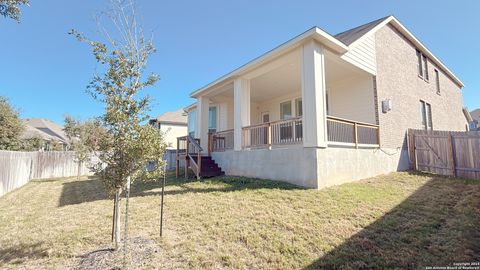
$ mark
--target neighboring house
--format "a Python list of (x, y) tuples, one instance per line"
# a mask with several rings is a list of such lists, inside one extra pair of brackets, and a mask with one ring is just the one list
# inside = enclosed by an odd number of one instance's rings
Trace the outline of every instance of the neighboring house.
[(480, 130), (480, 108), (475, 110), (474, 110), (470, 112), (471, 118), (472, 118), (470, 122), (470, 129), (473, 130)]
[(149, 123), (162, 131), (165, 135), (164, 139), (168, 146), (167, 149), (177, 149), (177, 137), (184, 136), (187, 134), (187, 114), (182, 108), (174, 112), (167, 112), (155, 118), (150, 120)]
[(43, 146), (38, 150), (48, 151), (55, 150), (54, 147), (55, 144), (59, 145), (59, 148), (63, 150), (68, 150), (69, 146), (69, 139), (64, 131), (64, 127), (54, 122), (47, 119), (35, 118), (30, 119), (24, 119), (25, 130), (22, 138), (30, 139), (28, 138), (37, 138), (43, 141)]
[[(462, 110), (462, 82), (408, 30), (392, 15), (332, 36), (319, 28), (315, 27), (198, 90), (190, 95), (198, 101), (185, 109), (189, 116), (189, 132), (199, 139), (203, 155), (210, 153), (211, 157), (226, 174), (282, 180), (306, 187), (319, 188), (409, 168), (406, 133), (409, 128), (465, 131), (468, 122)], [(188, 155), (180, 157), (189, 159), (195, 172), (197, 158)]]

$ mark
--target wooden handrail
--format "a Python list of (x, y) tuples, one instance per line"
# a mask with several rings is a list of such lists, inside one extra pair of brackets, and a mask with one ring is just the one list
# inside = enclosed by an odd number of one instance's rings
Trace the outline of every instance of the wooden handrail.
[[(329, 142), (335, 144), (343, 144), (347, 143), (352, 144), (357, 148), (361, 145), (380, 145), (380, 138), (379, 129), (380, 131), (379, 125), (355, 121), (341, 118), (337, 117), (327, 116), (327, 122), (334, 124), (335, 123), (339, 123), (336, 125), (345, 125), (352, 129), (352, 134), (348, 135), (344, 129), (343, 133), (330, 133), (336, 130), (342, 126), (337, 126), (337, 129), (332, 129), (332, 131), (328, 130), (329, 137)], [(361, 140), (359, 133), (359, 128), (364, 128), (372, 130), (376, 133), (375, 137), (370, 137), (376, 140), (376, 143), (366, 143)], [(363, 138), (365, 138), (365, 130), (363, 130)], [(330, 138), (330, 134), (335, 138), (332, 139)], [(330, 129), (330, 124), (327, 128)], [(343, 140), (347, 139), (347, 141)]]
[[(185, 162), (185, 177), (188, 177), (188, 169), (189, 167), (193, 170), (196, 175), (197, 179), (200, 179), (201, 175), (201, 171), (202, 155), (203, 149), (200, 145), (200, 140), (192, 138), (190, 135), (185, 136), (177, 137), (177, 165), (176, 174), (178, 178), (178, 169), (180, 156), (179, 152), (182, 150), (185, 150), (185, 156), (181, 157), (186, 157)], [(185, 140), (186, 144), (185, 149), (180, 149), (180, 142)], [(191, 153), (189, 145), (193, 146), (194, 153)], [(193, 154), (196, 154), (197, 158), (197, 161), (193, 158)]]
[(199, 143), (199, 139), (195, 139), (190, 136), (186, 136), (190, 144), (191, 143), (193, 144), (195, 148), (197, 148), (199, 152), (203, 151), (203, 149), (200, 145)]
[(284, 119), (255, 125), (247, 126), (242, 128), (242, 148), (251, 148), (266, 147), (270, 148), (274, 145), (299, 144), (303, 140), (302, 127), (301, 129), (302, 121), (302, 117), (293, 117), (295, 118)]
[(379, 127), (379, 125), (363, 122), (356, 121), (342, 118), (339, 117), (327, 116), (327, 120), (331, 120), (343, 123), (355, 124), (368, 127)]

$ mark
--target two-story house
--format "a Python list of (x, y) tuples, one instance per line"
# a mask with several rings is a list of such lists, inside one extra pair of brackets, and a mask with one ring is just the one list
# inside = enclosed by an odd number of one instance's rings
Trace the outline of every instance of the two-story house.
[(198, 177), (224, 172), (228, 175), (238, 175), (287, 181), (301, 186), (319, 188), (409, 168), (406, 131), (411, 128), (465, 131), (467, 122), (462, 110), (462, 83), (459, 78), (394, 17), (389, 16), (349, 30), (334, 36), (317, 27), (313, 28), (207, 85), (195, 91), (190, 95), (198, 101), (187, 107), (189, 133), (192, 137), (179, 137), (179, 160), (184, 159)]

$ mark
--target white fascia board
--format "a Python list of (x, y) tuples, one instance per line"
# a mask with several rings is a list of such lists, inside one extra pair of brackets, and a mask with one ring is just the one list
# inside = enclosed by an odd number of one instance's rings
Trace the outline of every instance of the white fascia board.
[(244, 65), (225, 75), (205, 86), (191, 93), (191, 98), (196, 98), (201, 95), (205, 94), (211, 90), (217, 88), (218, 85), (224, 85), (225, 83), (229, 83), (236, 78), (249, 71), (256, 68), (297, 47), (304, 42), (308, 40), (313, 39), (321, 43), (328, 48), (337, 53), (342, 54), (348, 51), (348, 47), (334, 37), (317, 27), (313, 27), (305, 32), (268, 52), (258, 57)]
[(392, 17), (391, 21), (392, 25), (393, 25), (413, 43), (431, 60), (447, 73), (460, 87), (464, 87), (464, 85), (462, 81), (449, 69), (429, 50), (404, 26), (394, 17)]
[(394, 16), (390, 16), (384, 20), (384, 21), (373, 28), (368, 32), (358, 39), (349, 45), (349, 48), (353, 46), (362, 40), (371, 33), (374, 33), (381, 28), (389, 23), (390, 23), (411, 42), (423, 53), (433, 62), (439, 66), (453, 81), (461, 87), (465, 87), (462, 81), (449, 69), (424, 45), (398, 20)]
[(188, 113), (189, 112), (197, 107), (197, 102), (195, 102), (183, 108), (184, 112)]

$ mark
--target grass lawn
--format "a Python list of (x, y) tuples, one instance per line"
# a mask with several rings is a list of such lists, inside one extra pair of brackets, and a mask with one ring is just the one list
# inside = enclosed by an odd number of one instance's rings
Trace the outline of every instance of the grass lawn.
[[(172, 175), (167, 180), (165, 203), (164, 238), (159, 238), (160, 183), (135, 183), (130, 204), (130, 236), (152, 239), (159, 249), (144, 260), (144, 268), (183, 269), (294, 269), (423, 268), (427, 266), (443, 266), (456, 262), (480, 261), (480, 181), (450, 179), (431, 175), (408, 173), (395, 173), (344, 185), (319, 190), (309, 190), (278, 182), (234, 177), (222, 177), (199, 181), (176, 180)], [(113, 203), (105, 197), (102, 183), (94, 177), (78, 181), (74, 178), (34, 181), (0, 198), (0, 268), (36, 268), (60, 269), (76, 267), (82, 255), (109, 245), (111, 229)]]

